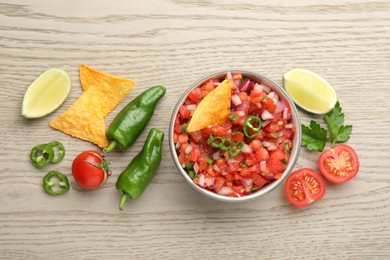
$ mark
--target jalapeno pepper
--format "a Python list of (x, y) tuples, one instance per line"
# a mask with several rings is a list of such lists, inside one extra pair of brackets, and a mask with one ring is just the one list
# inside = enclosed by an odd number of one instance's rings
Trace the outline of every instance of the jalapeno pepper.
[(244, 144), (243, 142), (238, 142), (234, 144), (229, 150), (229, 158), (233, 158), (235, 157), (243, 150)]
[(248, 116), (245, 121), (243, 129), (244, 131), (245, 136), (251, 139), (252, 138), (254, 138), (259, 132), (261, 128), (262, 122), (260, 118), (256, 116)]
[(219, 136), (215, 136), (211, 135), (210, 136), (208, 140), (209, 144), (214, 147), (226, 151), (224, 150), (229, 150), (232, 146), (233, 145), (233, 141), (231, 139)]
[(161, 131), (154, 128), (150, 130), (150, 131), (142, 149), (133, 159), (126, 168), (119, 176), (116, 183), (117, 190), (121, 192), (122, 196), (119, 207), (122, 211), (127, 198), (136, 199), (142, 194), (147, 186), (155, 175), (161, 162), (161, 158), (162, 146), (164, 138), (164, 133)]
[(102, 150), (107, 153), (117, 147), (122, 150), (129, 148), (136, 140), (147, 125), (151, 118), (158, 102), (165, 94), (166, 90), (164, 86), (157, 86), (149, 88), (138, 96), (121, 110), (111, 123), (106, 133), (106, 137), (110, 140), (109, 146)]
[(58, 141), (53, 141), (48, 144), (53, 148), (54, 154), (54, 156), (52, 160), (51, 159), (51, 163), (56, 163), (61, 162), (65, 155), (65, 149), (63, 145), (63, 144)]
[(41, 144), (34, 147), (32, 149), (30, 153), (30, 159), (35, 166), (40, 169), (46, 166), (47, 164), (52, 163), (56, 163), (61, 162), (65, 155), (65, 149), (63, 145), (63, 144), (58, 141), (52, 141), (52, 142), (45, 144)]
[(32, 149), (30, 153), (30, 159), (35, 166), (40, 169), (44, 167), (51, 162), (54, 157), (54, 151), (51, 145), (47, 144), (41, 144), (32, 148)]
[[(56, 171), (50, 171), (43, 179), (43, 188), (48, 194), (53, 195), (58, 195), (64, 193), (69, 190), (70, 186), (68, 180), (68, 179), (65, 175), (60, 172)], [(55, 184), (57, 183), (52, 181), (53, 178), (58, 178), (59, 182), (58, 181), (59, 188), (55, 190), (53, 188), (57, 185)]]

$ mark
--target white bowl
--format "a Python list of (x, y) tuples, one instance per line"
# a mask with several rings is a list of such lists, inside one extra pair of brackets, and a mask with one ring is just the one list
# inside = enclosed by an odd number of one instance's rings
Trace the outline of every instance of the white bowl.
[[(284, 89), (263, 75), (248, 71), (242, 70), (227, 70), (210, 74), (202, 78), (190, 86), (179, 99), (173, 111), (170, 123), (169, 132), (169, 141), (170, 151), (174, 162), (178, 170), (192, 188), (213, 199), (226, 202), (241, 202), (251, 200), (259, 197), (270, 192), (283, 183), (284, 181), (294, 168), (300, 152), (302, 135), (301, 129), (301, 125), (297, 109), (292, 100)], [(249, 195), (238, 197), (231, 197), (220, 195), (199, 186), (191, 179), (186, 171), (182, 167), (178, 159), (173, 139), (175, 119), (178, 113), (180, 107), (186, 99), (188, 94), (195, 88), (199, 87), (207, 80), (211, 78), (225, 78), (227, 72), (236, 73), (241, 73), (245, 77), (255, 82), (258, 82), (271, 88), (271, 90), (277, 93), (281, 99), (287, 100), (291, 108), (292, 118), (292, 122), (294, 125), (296, 130), (292, 141), (293, 145), (290, 154), (290, 159), (284, 172), (282, 177), (264, 186), (258, 191)]]

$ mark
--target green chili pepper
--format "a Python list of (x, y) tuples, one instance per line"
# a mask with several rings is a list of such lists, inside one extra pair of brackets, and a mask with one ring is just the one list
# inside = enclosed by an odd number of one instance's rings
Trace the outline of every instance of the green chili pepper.
[(229, 157), (232, 158), (236, 157), (239, 153), (243, 150), (244, 144), (243, 142), (238, 142), (234, 144), (229, 150)]
[(245, 121), (243, 130), (246, 137), (251, 138), (249, 139), (256, 137), (261, 128), (262, 122), (260, 118), (256, 116), (248, 116)]
[(161, 86), (156, 86), (150, 88), (139, 95), (121, 110), (111, 123), (106, 133), (106, 137), (110, 140), (109, 146), (102, 150), (107, 153), (111, 151), (116, 147), (122, 150), (129, 148), (136, 140), (145, 128), (153, 115), (154, 111), (159, 100), (165, 95), (166, 91), (165, 87)]
[(40, 169), (44, 167), (52, 161), (54, 157), (54, 151), (52, 146), (48, 144), (41, 144), (34, 147), (33, 147), (30, 153), (30, 159), (35, 166)]
[(161, 161), (161, 156), (164, 134), (162, 131), (153, 128), (150, 131), (142, 149), (133, 159), (126, 168), (119, 176), (116, 183), (117, 190), (121, 192), (122, 196), (119, 207), (122, 211), (127, 198), (135, 199), (139, 197), (143, 192), (156, 173)]
[[(63, 174), (57, 171), (50, 171), (43, 179), (43, 188), (48, 194), (53, 195), (58, 195), (64, 193), (69, 190), (70, 186), (68, 180), (68, 178)], [(59, 189), (53, 190), (57, 183), (52, 181), (53, 178), (58, 178), (59, 182), (58, 185), (60, 186)]]
[[(65, 155), (65, 149), (62, 143), (58, 141), (53, 141), (48, 144), (53, 148), (54, 154), (54, 156), (52, 160), (51, 159), (51, 163), (56, 163), (61, 162)], [(56, 158), (56, 154), (58, 155)]]
[(223, 150), (228, 150), (232, 147), (233, 143), (231, 139), (222, 137), (220, 136), (216, 136), (210, 135), (209, 139), (208, 140), (209, 144), (214, 147)]

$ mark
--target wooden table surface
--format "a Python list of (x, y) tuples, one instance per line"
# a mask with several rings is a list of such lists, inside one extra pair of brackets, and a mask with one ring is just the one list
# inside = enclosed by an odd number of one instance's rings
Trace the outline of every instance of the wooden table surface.
[[(0, 174), (0, 259), (307, 259), (390, 259), (390, 152), (390, 93), (390, 4), (389, 0), (271, 1), (193, 1), (171, 0), (137, 1), (50, 1), (0, 0), (0, 84), (2, 91), (0, 106), (1, 154), (2, 170)], [(214, 201), (192, 189), (176, 169), (170, 156), (167, 138), (163, 149), (164, 159), (157, 174), (145, 192), (138, 200), (128, 201), (124, 211), (118, 211), (120, 195), (115, 188), (117, 176), (140, 149), (148, 131), (143, 133), (134, 146), (125, 152), (114, 152), (108, 155), (113, 173), (102, 189), (91, 191), (81, 190), (73, 179), (70, 169), (74, 157), (83, 150), (98, 148), (92, 144), (72, 137), (50, 128), (49, 122), (68, 108), (82, 94), (78, 74), (81, 63), (107, 73), (136, 80), (137, 85), (105, 120), (107, 125), (123, 106), (148, 87), (161, 84), (168, 89), (147, 129), (156, 127), (168, 134), (168, 125), (175, 102), (189, 85), (206, 74), (223, 69), (240, 68), (264, 74), (281, 85), (281, 75), (290, 68), (296, 67), (309, 69), (323, 76), (334, 86), (344, 112), (346, 124), (353, 124), (353, 132), (348, 144), (355, 148), (360, 158), (361, 168), (356, 178), (343, 185), (328, 185), (326, 195), (322, 200), (304, 209), (292, 207), (285, 198), (281, 187), (256, 200), (239, 204)], [(22, 98), (28, 86), (43, 70), (54, 66), (62, 67), (70, 73), (73, 83), (69, 97), (57, 111), (41, 119), (25, 119), (20, 114)], [(54, 140), (62, 141), (68, 151), (62, 163), (38, 171), (29, 161), (29, 150), (37, 144)], [(70, 179), (71, 189), (64, 195), (53, 197), (43, 192), (41, 184), (45, 172), (55, 169), (64, 172)], [(303, 147), (295, 168), (310, 167), (316, 169), (317, 152), (309, 152)], [(299, 110), (302, 123), (321, 118)]]

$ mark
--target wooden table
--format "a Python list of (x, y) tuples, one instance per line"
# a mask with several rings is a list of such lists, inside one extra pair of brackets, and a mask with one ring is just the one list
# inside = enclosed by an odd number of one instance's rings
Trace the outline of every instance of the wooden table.
[[(166, 0), (144, 1), (47, 1), (0, 0), (0, 22), (1, 150), (2, 170), (0, 174), (0, 259), (310, 259), (389, 259), (390, 253), (390, 152), (390, 100), (390, 2), (386, 0), (326, 1), (170, 1)], [(117, 176), (140, 149), (147, 132), (143, 133), (134, 146), (125, 152), (114, 152), (108, 156), (112, 163), (113, 174), (101, 190), (87, 191), (79, 188), (71, 175), (70, 167), (75, 156), (85, 149), (98, 149), (93, 144), (73, 138), (49, 127), (49, 121), (64, 112), (82, 93), (78, 73), (80, 64), (86, 64), (107, 73), (136, 80), (137, 85), (125, 99), (106, 119), (107, 125), (123, 106), (148, 87), (160, 84), (166, 86), (167, 92), (147, 129), (157, 127), (168, 133), (168, 123), (176, 101), (187, 87), (205, 74), (223, 69), (240, 68), (262, 73), (281, 85), (281, 75), (291, 67), (307, 68), (323, 76), (334, 86), (344, 112), (346, 124), (353, 124), (353, 133), (348, 143), (355, 148), (360, 158), (361, 168), (355, 180), (342, 185), (328, 185), (327, 193), (321, 201), (303, 209), (293, 207), (286, 200), (281, 186), (260, 199), (240, 204), (229, 204), (211, 200), (192, 189), (177, 171), (170, 156), (167, 139), (164, 148), (164, 159), (157, 175), (139, 200), (127, 202), (124, 212), (117, 210), (120, 196), (115, 187)], [(54, 66), (65, 68), (72, 77), (73, 87), (67, 100), (58, 110), (44, 118), (29, 120), (20, 116), (22, 98), (28, 86), (43, 70)], [(68, 151), (61, 164), (48, 166), (45, 171), (56, 169), (65, 173), (70, 178), (71, 190), (62, 196), (52, 197), (43, 192), (41, 184), (44, 173), (29, 162), (29, 153), (33, 145), (59, 139)], [(303, 148), (295, 168), (309, 167), (317, 169), (318, 152), (309, 152)], [(302, 122), (322, 119), (299, 110)]]

